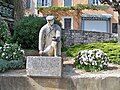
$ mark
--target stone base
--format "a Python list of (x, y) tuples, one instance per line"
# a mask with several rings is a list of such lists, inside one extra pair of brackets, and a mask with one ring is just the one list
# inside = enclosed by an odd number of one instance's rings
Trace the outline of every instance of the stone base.
[(39, 56), (28, 56), (27, 59), (26, 68), (28, 77), (29, 76), (34, 76), (49, 77), (61, 77), (62, 69), (62, 61), (61, 57), (53, 57)]

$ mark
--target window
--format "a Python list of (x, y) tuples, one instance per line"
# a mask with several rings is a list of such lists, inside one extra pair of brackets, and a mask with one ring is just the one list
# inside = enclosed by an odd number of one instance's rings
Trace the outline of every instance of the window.
[(63, 28), (66, 29), (73, 29), (73, 24), (72, 26), (73, 21), (71, 17), (65, 17), (64, 19)]
[(31, 6), (31, 0), (26, 0), (26, 7), (28, 10)]
[(46, 7), (51, 6), (51, 0), (37, 0), (37, 5), (40, 6), (45, 6)]
[(112, 23), (112, 33), (117, 33), (118, 29), (117, 23)]
[(64, 0), (64, 6), (72, 6), (72, 0)]
[(92, 5), (100, 5), (100, 1), (98, 0), (89, 0), (89, 4)]

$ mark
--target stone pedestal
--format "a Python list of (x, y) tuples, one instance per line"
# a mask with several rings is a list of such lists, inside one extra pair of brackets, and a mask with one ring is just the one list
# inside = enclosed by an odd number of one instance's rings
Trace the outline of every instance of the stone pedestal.
[(28, 77), (29, 76), (34, 76), (49, 77), (61, 77), (62, 69), (62, 62), (61, 57), (53, 57), (39, 56), (28, 56), (27, 59), (26, 68)]

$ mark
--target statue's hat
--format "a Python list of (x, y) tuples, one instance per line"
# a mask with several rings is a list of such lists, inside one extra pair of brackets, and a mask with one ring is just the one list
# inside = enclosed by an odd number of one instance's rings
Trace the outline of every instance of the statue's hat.
[(54, 16), (50, 15), (46, 17), (46, 20), (53, 20), (54, 18)]

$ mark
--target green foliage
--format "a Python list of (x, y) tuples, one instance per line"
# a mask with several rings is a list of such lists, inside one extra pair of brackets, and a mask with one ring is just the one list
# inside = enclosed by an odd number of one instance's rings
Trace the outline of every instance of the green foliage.
[(68, 49), (66, 52), (67, 56), (76, 57), (79, 51), (82, 50), (87, 50), (96, 49), (100, 49), (104, 52), (106, 53), (110, 60), (110, 62), (118, 64), (120, 64), (120, 53), (119, 55), (120, 51), (120, 45), (117, 43), (92, 43), (90, 44), (84, 44), (76, 45), (72, 46), (69, 48)]
[(66, 11), (69, 10), (82, 10), (87, 9), (100, 10), (104, 10), (108, 8), (108, 6), (104, 5), (98, 5), (100, 6), (96, 5), (98, 6), (94, 5), (89, 5), (77, 4), (76, 6), (66, 7), (50, 6), (52, 7), (39, 7), (37, 8), (41, 11), (45, 10), (44, 11), (48, 10), (46, 11), (53, 10), (57, 11), (60, 10)]
[(25, 61), (24, 52), (21, 48), (17, 43), (11, 44), (9, 44), (5, 43), (3, 47), (0, 47), (0, 72), (3, 72), (9, 69), (20, 69), (25, 68), (25, 62), (24, 59)]
[(3, 45), (6, 41), (6, 43), (10, 42), (11, 39), (10, 34), (8, 31), (8, 26), (7, 22), (3, 21), (5, 20), (0, 20), (0, 44)]
[(10, 60), (8, 64), (10, 69), (20, 69), (25, 68), (25, 61), (21, 60), (11, 60), (11, 62)]
[[(21, 43), (21, 47), (25, 49), (38, 49), (39, 32), (42, 26), (46, 24), (46, 20), (44, 18), (35, 16), (32, 15), (32, 16), (25, 17), (15, 23), (14, 30), (13, 41), (15, 42), (17, 41), (20, 45)], [(60, 25), (60, 22), (55, 20), (55, 24), (56, 23)]]
[(0, 58), (8, 61), (15, 60), (24, 60), (24, 52), (21, 48), (17, 43), (11, 44), (9, 44), (5, 43), (3, 47), (1, 49), (0, 55), (1, 57)]
[(8, 31), (8, 26), (6, 22), (4, 21), (0, 21), (0, 72), (3, 72), (9, 69), (19, 69), (25, 67), (25, 63), (24, 58), (25, 60), (24, 56), (24, 52), (21, 48), (17, 43), (10, 43), (13, 41), (11, 41), (12, 39), (9, 32)]
[(38, 45), (38, 41), (39, 33), (40, 28), (46, 23), (45, 19), (40, 17), (34, 16), (33, 15), (31, 16), (25, 17), (17, 21), (16, 22), (14, 26), (14, 32), (13, 39), (15, 43), (17, 41), (20, 45), (21, 43), (21, 47), (27, 49), (37, 49)]
[(1, 59), (0, 60), (0, 72), (4, 72), (5, 71), (9, 68), (8, 61)]
[(67, 48), (64, 43), (66, 41), (66, 37), (64, 36), (62, 36), (61, 40), (62, 46), (61, 51), (64, 52), (68, 49)]
[(0, 60), (0, 72), (4, 72), (10, 69), (20, 69), (25, 68), (25, 61), (21, 60), (13, 60), (9, 61), (1, 59)]
[(105, 43), (117, 43), (118, 41), (118, 39), (116, 37), (114, 40), (106, 41), (103, 42)]

